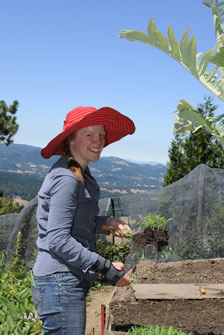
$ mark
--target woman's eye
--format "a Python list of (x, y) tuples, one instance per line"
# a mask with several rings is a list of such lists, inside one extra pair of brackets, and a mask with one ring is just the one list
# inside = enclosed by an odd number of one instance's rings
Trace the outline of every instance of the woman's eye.
[[(88, 137), (92, 137), (96, 136), (96, 135), (89, 133), (85, 135)], [(99, 136), (105, 138), (105, 133), (101, 133), (103, 134), (99, 134)]]

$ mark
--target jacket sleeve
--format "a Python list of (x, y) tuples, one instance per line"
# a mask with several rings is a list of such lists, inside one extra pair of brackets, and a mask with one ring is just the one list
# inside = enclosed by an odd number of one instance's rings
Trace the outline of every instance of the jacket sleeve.
[(72, 237), (71, 232), (74, 217), (77, 205), (77, 197), (79, 186), (79, 181), (72, 176), (66, 175), (62, 175), (54, 178), (50, 196), (51, 196), (47, 229), (47, 238), (49, 250), (59, 257), (70, 266), (78, 268), (85, 273), (92, 265), (96, 263), (98, 255), (94, 252), (90, 251), (86, 248), (74, 238)]

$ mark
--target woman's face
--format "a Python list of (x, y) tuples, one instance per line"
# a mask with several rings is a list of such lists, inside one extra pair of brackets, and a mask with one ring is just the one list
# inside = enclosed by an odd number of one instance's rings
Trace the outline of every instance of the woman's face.
[(69, 145), (70, 151), (73, 157), (80, 165), (84, 170), (90, 161), (94, 162), (98, 160), (103, 149), (105, 144), (105, 129), (103, 125), (97, 125), (95, 126), (91, 126), (77, 130), (69, 141)]

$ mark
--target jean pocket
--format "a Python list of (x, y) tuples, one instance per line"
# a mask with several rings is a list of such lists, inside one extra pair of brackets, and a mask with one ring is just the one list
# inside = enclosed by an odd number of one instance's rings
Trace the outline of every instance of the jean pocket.
[(75, 287), (79, 285), (82, 280), (82, 277), (79, 275), (78, 275), (68, 272), (69, 273), (64, 273), (63, 278), (62, 276), (61, 284), (64, 286), (75, 286)]
[(68, 274), (64, 274), (63, 279), (60, 281), (59, 286), (65, 296), (70, 295), (76, 294), (76, 292), (80, 290), (80, 287), (79, 287), (82, 280), (82, 277), (71, 273), (66, 273)]
[(40, 287), (36, 286), (32, 286), (32, 297), (35, 308), (38, 314), (40, 315), (42, 309), (43, 293), (43, 289)]

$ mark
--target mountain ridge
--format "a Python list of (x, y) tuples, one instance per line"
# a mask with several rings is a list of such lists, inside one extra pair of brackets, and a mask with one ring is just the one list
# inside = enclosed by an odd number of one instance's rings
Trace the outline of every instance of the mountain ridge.
[[(134, 163), (124, 159), (112, 156), (108, 157), (103, 156), (97, 162), (91, 163), (90, 161), (89, 167), (92, 174), (99, 184), (101, 189), (101, 193), (103, 197), (110, 195), (113, 196), (137, 193), (148, 192), (154, 189), (160, 189), (162, 186), (163, 180), (167, 167), (164, 165), (159, 163), (155, 165)], [(41, 148), (33, 146), (20, 144), (11, 144), (8, 146), (0, 144), (0, 186), (5, 196), (7, 187), (11, 189), (9, 193), (11, 196), (13, 192), (13, 185), (9, 186), (10, 182), (10, 178), (13, 182), (14, 186), (17, 185), (17, 189), (21, 187), (22, 184), (36, 184), (36, 191), (34, 186), (34, 192), (37, 192), (46, 174), (50, 167), (60, 156), (55, 156), (47, 160), (41, 157), (40, 152)], [(18, 196), (20, 194), (14, 194)]]

